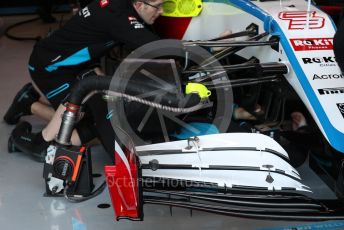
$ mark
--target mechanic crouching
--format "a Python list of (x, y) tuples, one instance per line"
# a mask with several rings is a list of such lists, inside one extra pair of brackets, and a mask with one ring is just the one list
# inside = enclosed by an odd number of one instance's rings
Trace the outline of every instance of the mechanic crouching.
[[(61, 122), (61, 116), (65, 110), (64, 103), (68, 97), (70, 90), (75, 83), (82, 79), (92, 75), (103, 75), (98, 66), (98, 60), (114, 47), (123, 44), (133, 50), (147, 43), (161, 39), (150, 30), (149, 26), (163, 13), (162, 0), (149, 0), (145, 1), (135, 0), (95, 0), (77, 13), (61, 28), (38, 42), (35, 46), (31, 54), (28, 67), (32, 82), (25, 85), (16, 95), (13, 102), (4, 117), (5, 122), (9, 124), (17, 124), (20, 118), (25, 115), (37, 115), (49, 121), (48, 125), (39, 133), (31, 133), (31, 125), (27, 122), (23, 122), (17, 125), (10, 137), (16, 149), (31, 155), (38, 161), (43, 162), (45, 158), (47, 148), (58, 132)], [(100, 139), (108, 153), (112, 156), (114, 133), (110, 121), (106, 119), (107, 111), (107, 104), (97, 94), (87, 102), (85, 116), (76, 126), (71, 139), (72, 145), (78, 146), (88, 142), (96, 137)]]

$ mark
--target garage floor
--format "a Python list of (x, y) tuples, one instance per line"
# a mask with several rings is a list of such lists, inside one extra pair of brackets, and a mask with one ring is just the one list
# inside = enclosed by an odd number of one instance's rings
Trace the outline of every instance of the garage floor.
[[(145, 205), (144, 210), (145, 217), (143, 222), (134, 222), (123, 220), (118, 222), (114, 220), (114, 214), (112, 208), (98, 209), (99, 204), (111, 204), (107, 189), (101, 195), (88, 201), (80, 203), (71, 203), (63, 198), (44, 197), (45, 185), (42, 177), (43, 165), (34, 161), (23, 153), (8, 153), (7, 142), (9, 135), (14, 127), (1, 122), (0, 124), (0, 229), (71, 230), (120, 229), (241, 229), (344, 229), (344, 222), (339, 221), (323, 223), (306, 223), (287, 221), (273, 221), (246, 219), (223, 216), (194, 211), (192, 217), (189, 210), (174, 208), (171, 216), (169, 207), (154, 205)], [(0, 116), (3, 116), (17, 91), (30, 79), (27, 70), (28, 57), (35, 42), (32, 41), (17, 41), (8, 39), (0, 34)], [(306, 164), (299, 169), (302, 176), (305, 180), (305, 184), (309, 185), (317, 191), (314, 196), (333, 198), (331, 191), (309, 170)], [(49, 27), (56, 27), (57, 24), (48, 25), (37, 21), (19, 28), (11, 32), (19, 36), (31, 36), (44, 35), (49, 31)], [(101, 146), (96, 146), (92, 152), (94, 161), (93, 166), (93, 172), (103, 174), (103, 167), (109, 160)], [(0, 17), (0, 32), (7, 26), (19, 21), (35, 17), (33, 16)], [(37, 131), (44, 126), (44, 122), (33, 117), (27, 117)], [(104, 178), (95, 178), (95, 182), (98, 186)], [(56, 17), (61, 18), (62, 14)]]

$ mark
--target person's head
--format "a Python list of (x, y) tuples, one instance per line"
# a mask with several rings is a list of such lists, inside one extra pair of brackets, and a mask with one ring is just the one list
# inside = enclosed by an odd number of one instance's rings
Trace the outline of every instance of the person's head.
[(150, 25), (154, 23), (154, 22), (163, 12), (163, 0), (134, 0), (132, 1), (133, 5), (133, 6), (139, 15), (144, 21), (145, 23)]

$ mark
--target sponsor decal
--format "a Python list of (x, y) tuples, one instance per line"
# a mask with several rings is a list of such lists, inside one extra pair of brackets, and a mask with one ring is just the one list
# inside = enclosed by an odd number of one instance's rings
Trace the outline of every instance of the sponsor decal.
[(344, 119), (344, 103), (337, 103), (337, 106), (339, 110), (343, 117)]
[(344, 78), (343, 74), (325, 74), (321, 75), (315, 74), (313, 76), (313, 80), (317, 80), (330, 79), (342, 79)]
[(319, 94), (322, 95), (337, 94), (343, 94), (344, 92), (344, 87), (339, 87), (341, 88), (328, 88), (318, 89)]
[(316, 11), (306, 12), (308, 11), (287, 11), (283, 12), (280, 12), (278, 17), (282, 20), (287, 20), (289, 21), (288, 30), (294, 30), (313, 29), (320, 29), (324, 27), (325, 22), (325, 18), (320, 16), (318, 16)]
[(52, 62), (54, 62), (58, 60), (63, 56), (60, 55), (58, 56), (51, 61)]
[(82, 9), (81, 12), (84, 18), (86, 18), (90, 16), (91, 16), (91, 14), (88, 8), (89, 7), (86, 7)]
[(128, 16), (129, 23), (136, 29), (144, 28), (144, 25), (138, 21), (136, 17), (130, 16)]
[(100, 7), (103, 8), (109, 5), (109, 0), (100, 0), (99, 4), (100, 2)]
[(28, 138), (30, 137), (20, 136), (20, 140), (21, 139), (28, 142), (32, 142), (32, 139)]
[(334, 56), (328, 56), (326, 57), (320, 57), (306, 58), (302, 58), (303, 63), (306, 64), (318, 64), (321, 66), (319, 67), (328, 66), (336, 66), (336, 60)]
[(324, 50), (333, 50), (333, 38), (299, 38), (295, 39), (290, 39), (290, 41), (295, 51), (305, 51)]

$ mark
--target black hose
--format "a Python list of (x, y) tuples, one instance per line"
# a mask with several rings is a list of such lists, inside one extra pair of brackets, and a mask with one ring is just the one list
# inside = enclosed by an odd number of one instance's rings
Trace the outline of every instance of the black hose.
[(123, 89), (122, 81), (112, 81), (112, 77), (106, 76), (101, 76), (93, 75), (95, 76), (90, 76), (75, 84), (71, 91), (68, 101), (66, 104), (66, 111), (63, 113), (61, 125), (57, 135), (56, 142), (62, 145), (70, 145), (71, 135), (78, 117), (78, 113), (83, 100), (91, 93), (96, 91), (111, 93), (116, 97), (128, 98), (129, 99), (143, 104), (161, 109), (178, 112), (189, 113), (201, 109), (203, 106), (202, 100), (197, 93), (192, 93), (184, 98), (179, 98), (170, 92), (166, 94), (159, 103), (144, 99), (139, 97), (142, 92), (149, 92), (160, 89), (156, 85), (154, 88), (150, 85), (143, 82), (137, 82), (133, 81), (126, 85), (126, 92), (122, 93), (123, 92), (114, 91), (113, 89), (109, 90), (110, 85), (116, 89)]
[(70, 196), (67, 191), (68, 191), (69, 187), (70, 186), (66, 185), (63, 191), (63, 194), (64, 196), (68, 201), (76, 203), (85, 201), (95, 197), (101, 193), (103, 192), (106, 187), (106, 182), (104, 181), (101, 185), (88, 196)]
[[(21, 37), (15, 36), (10, 34), (10, 30), (18, 26), (29, 23), (36, 21), (40, 19), (41, 19), (40, 15), (39, 17), (37, 17), (27, 20), (16, 23), (6, 28), (5, 32), (4, 33), (6, 37), (13, 40), (22, 41), (38, 41), (42, 39), (42, 37), (41, 36), (31, 37)], [(59, 28), (61, 28), (62, 27), (63, 15), (62, 16), (59, 23)], [(51, 11), (55, 12), (57, 8), (58, 10), (58, 6), (57, 6)]]
[[(126, 97), (133, 100), (137, 96), (138, 100), (134, 100), (138, 102), (144, 101), (144, 98), (140, 98), (140, 95), (146, 94), (148, 92), (153, 92), (159, 90), (165, 92), (159, 104), (176, 108), (180, 107), (185, 108), (191, 107), (199, 104), (200, 100), (198, 95), (192, 94), (188, 97), (182, 98), (177, 98), (174, 92), (176, 89), (166, 88), (162, 88), (160, 84), (159, 86), (154, 85), (148, 81), (144, 82), (137, 80), (132, 80), (128, 82), (124, 92), (115, 92), (114, 95), (117, 96)], [(83, 100), (87, 95), (93, 91), (114, 91), (110, 87), (114, 89), (118, 89), (123, 88), (121, 81), (112, 81), (112, 77), (108, 76), (99, 76), (95, 75), (84, 79), (74, 86), (72, 90), (69, 99), (69, 103), (76, 105), (81, 105)]]
[(112, 77), (108, 76), (99, 76), (95, 75), (86, 78), (74, 85), (71, 91), (71, 93), (69, 97), (69, 103), (76, 105), (81, 105), (82, 101), (87, 95), (93, 91), (97, 91), (108, 90), (110, 87)]
[(42, 38), (40, 36), (34, 37), (18, 37), (10, 34), (10, 30), (18, 26), (29, 23), (36, 21), (40, 19), (40, 17), (36, 17), (34, 18), (20, 22), (19, 22), (7, 27), (4, 33), (7, 38), (20, 41), (27, 41), (29, 40), (38, 41)]
[[(177, 90), (176, 87), (169, 84), (163, 85), (159, 84), (158, 86), (155, 82), (142, 80), (139, 78), (135, 79), (131, 79), (127, 84), (125, 94), (129, 95), (136, 96), (140, 99), (146, 99), (146, 98), (141, 98), (141, 96), (146, 94), (150, 92), (159, 92), (164, 95), (159, 98), (160, 100), (158, 103), (164, 106), (172, 107), (177, 108), (186, 108), (194, 106), (200, 103), (200, 97), (196, 94), (192, 94), (184, 98), (179, 98), (175, 95)], [(154, 101), (154, 95), (150, 96), (152, 97), (147, 97), (147, 100), (148, 101)]]

